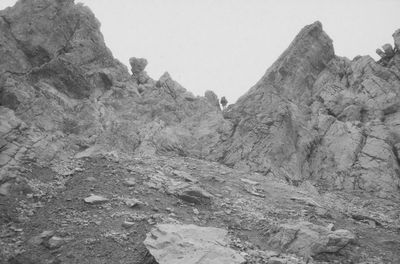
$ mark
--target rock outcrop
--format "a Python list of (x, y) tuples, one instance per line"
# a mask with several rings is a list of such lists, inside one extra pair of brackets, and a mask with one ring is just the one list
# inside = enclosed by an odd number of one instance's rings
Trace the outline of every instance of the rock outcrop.
[(8, 121), (0, 125), (4, 131), (2, 139), (2, 173), (19, 162), (23, 158), (30, 158), (38, 162), (47, 163), (67, 159), (84, 150), (92, 154), (116, 150), (131, 154), (175, 153), (182, 155), (206, 156), (224, 135), (224, 129), (217, 133), (214, 132), (225, 123), (219, 108), (214, 101), (203, 97), (196, 97), (177, 83), (166, 73), (157, 82), (149, 78), (144, 70), (148, 62), (144, 59), (131, 58), (132, 75), (128, 74), (128, 69), (114, 58), (104, 43), (103, 37), (99, 30), (100, 24), (89, 9), (81, 4), (75, 4), (71, 1), (36, 0), (38, 1), (18, 1), (14, 7), (8, 8), (0, 13), (1, 41), (0, 55), (7, 58), (0, 63), (0, 100), (2, 115)]
[(195, 96), (175, 81), (167, 72), (157, 80), (151, 79), (145, 71), (147, 59), (131, 57), (131, 75), (126, 67), (115, 59), (105, 45), (100, 29), (100, 24), (88, 8), (71, 0), (65, 1), (38, 0), (32, 1), (20, 1), (15, 6), (0, 12), (1, 56), (5, 59), (0, 62), (0, 104), (1, 118), (7, 120), (1, 124), (1, 175), (5, 173), (23, 159), (55, 164), (60, 160), (114, 151), (132, 155), (170, 154), (195, 157), (223, 163), (235, 168), (259, 172), (283, 179), (295, 185), (307, 180), (324, 189), (366, 190), (384, 197), (398, 194), (400, 186), (399, 147), (399, 112), (400, 59), (398, 30), (394, 35), (394, 47), (384, 44), (384, 58), (377, 63), (369, 56), (357, 57), (352, 60), (336, 56), (331, 40), (323, 30), (318, 21), (302, 29), (288, 48), (267, 71), (260, 81), (235, 103), (221, 111), (217, 95), (210, 91), (206, 92), (205, 97)]
[(142, 58), (137, 58), (134, 57), (130, 58), (129, 62), (131, 66), (131, 70), (133, 79), (139, 84), (144, 84), (148, 82), (150, 78), (144, 70), (146, 67), (148, 63), (146, 59)]
[[(261, 80), (236, 102), (226, 110), (224, 116), (233, 122), (235, 128), (230, 139), (220, 146), (225, 150), (216, 152), (216, 158), (227, 164), (240, 168), (268, 172), (274, 166), (281, 168), (289, 178), (298, 180), (302, 179), (302, 173), (305, 169), (302, 150), (312, 143), (312, 136), (309, 129), (305, 128), (307, 121), (305, 113), (312, 100), (313, 85), (319, 75), (334, 56), (332, 41), (323, 31), (321, 23), (317, 22), (302, 30), (289, 47), (268, 70)], [(299, 140), (302, 134), (304, 139)]]
[(316, 225), (308, 222), (299, 222), (294, 224), (282, 224), (275, 230), (268, 242), (269, 245), (278, 250), (285, 252), (295, 253), (304, 257), (311, 257), (323, 253), (334, 253), (342, 249), (350, 243), (355, 241), (356, 236), (349, 231), (341, 229), (339, 230), (332, 231), (325, 227)]
[[(394, 45), (383, 45), (382, 60), (375, 61), (369, 56), (358, 56), (352, 60), (336, 56), (332, 42), (319, 22), (306, 26), (254, 87), (228, 108), (211, 90), (203, 96), (194, 96), (166, 73), (157, 80), (150, 78), (145, 71), (147, 59), (130, 58), (131, 71), (113, 57), (104, 42), (99, 23), (88, 8), (71, 0), (19, 0), (14, 7), (0, 11), (0, 153), (0, 259), (13, 263), (114, 263), (244, 263), (305, 263), (311, 261), (357, 262), (373, 260), (377, 263), (399, 263), (399, 239), (393, 230), (399, 229), (400, 151), (400, 30), (393, 33)], [(349, 230), (332, 230), (335, 224)], [(358, 238), (354, 234), (360, 235), (355, 246), (351, 242)], [(152, 228), (143, 244), (145, 234)]]
[(149, 251), (154, 257), (158, 264), (207, 264), (211, 263), (220, 264), (237, 264), (244, 263), (245, 259), (238, 253), (228, 247), (228, 242), (227, 231), (223, 229), (210, 227), (202, 227), (191, 225), (159, 224), (153, 228), (147, 237), (144, 243)]
[(331, 40), (323, 31), (320, 22), (304, 27), (289, 47), (271, 67), (257, 84), (224, 112), (224, 117), (233, 123), (232, 136), (215, 150), (210, 157), (237, 168), (259, 171), (279, 177), (295, 184), (309, 179), (324, 189), (366, 190), (384, 196), (398, 193), (400, 186), (400, 174), (397, 150), (399, 130), (397, 126), (399, 93), (399, 53), (389, 45), (385, 45), (385, 62), (376, 62), (369, 56), (357, 57), (352, 60), (335, 56)]

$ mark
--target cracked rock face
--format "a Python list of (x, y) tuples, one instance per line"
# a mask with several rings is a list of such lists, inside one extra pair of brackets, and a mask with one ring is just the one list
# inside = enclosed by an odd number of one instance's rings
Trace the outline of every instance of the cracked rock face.
[[(219, 146), (211, 156), (227, 164), (241, 169), (262, 171), (296, 184), (305, 180), (311, 180), (320, 187), (327, 189), (363, 190), (375, 193), (383, 197), (398, 193), (400, 186), (400, 173), (396, 147), (398, 143), (399, 91), (400, 84), (399, 73), (399, 53), (394, 54), (381, 65), (368, 56), (358, 57), (352, 60), (335, 56), (331, 40), (322, 29), (321, 23), (317, 22), (304, 28), (277, 61), (268, 70), (259, 82), (224, 112), (224, 117), (232, 122), (234, 130), (231, 137)], [(394, 52), (387, 44), (386, 52)]]
[(230, 124), (224, 120), (219, 108), (214, 101), (204, 97), (196, 97), (176, 82), (166, 73), (157, 82), (148, 77), (144, 70), (147, 63), (145, 59), (131, 59), (133, 74), (128, 74), (128, 69), (115, 59), (105, 45), (100, 29), (100, 24), (88, 8), (73, 1), (58, 1), (46, 0), (24, 1), (20, 0), (15, 6), (0, 12), (0, 28), (1, 40), (0, 55), (7, 59), (0, 62), (0, 103), (1, 117), (10, 121), (14, 119), (25, 125), (9, 131), (9, 122), (0, 123), (0, 129), (6, 131), (2, 139), (1, 173), (5, 173), (8, 167), (16, 165), (21, 158), (27, 158), (46, 164), (67, 159), (86, 149), (85, 155), (115, 151), (131, 154), (148, 155), (171, 153), (201, 157), (207, 156), (216, 144), (229, 134)]

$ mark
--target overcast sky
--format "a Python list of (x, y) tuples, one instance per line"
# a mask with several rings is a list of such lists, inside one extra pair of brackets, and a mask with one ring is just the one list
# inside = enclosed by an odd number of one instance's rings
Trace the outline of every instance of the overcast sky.
[[(157, 79), (166, 71), (187, 89), (197, 95), (203, 95), (205, 90), (213, 90), (220, 97), (225, 95), (231, 104), (258, 81), (267, 69), (287, 47), (302, 27), (317, 20), (322, 22), (324, 29), (333, 40), (337, 55), (352, 58), (358, 55), (370, 55), (376, 58), (375, 49), (386, 43), (393, 43), (392, 33), (400, 27), (400, 0), (239, 0), (74, 0), (90, 7), (102, 24), (102, 29), (107, 45), (118, 59), (127, 65), (129, 57), (145, 57), (149, 62), (147, 71), (152, 78)], [(0, 0), (0, 9), (13, 4), (16, 0)]]

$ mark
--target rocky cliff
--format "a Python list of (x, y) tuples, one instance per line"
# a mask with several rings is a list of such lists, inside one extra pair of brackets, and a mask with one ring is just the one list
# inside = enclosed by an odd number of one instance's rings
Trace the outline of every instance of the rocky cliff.
[(147, 60), (132, 58), (130, 62), (132, 74), (128, 74), (128, 69), (114, 58), (104, 43), (103, 37), (99, 30), (100, 24), (88, 8), (72, 1), (58, 1), (38, 0), (36, 1), (19, 1), (16, 5), (1, 12), (2, 57), (6, 58), (1, 65), (1, 91), (0, 95), (2, 116), (2, 142), (1, 167), (10, 167), (23, 157), (45, 162), (67, 159), (77, 153), (89, 148), (86, 153), (117, 150), (129, 154), (148, 154), (174, 152), (183, 155), (205, 156), (210, 152), (209, 148), (216, 144), (224, 137), (223, 133), (216, 132), (224, 123), (216, 95), (208, 91), (205, 97), (196, 97), (178, 84), (166, 73), (157, 81), (150, 79), (144, 71)]
[[(400, 155), (400, 29), (394, 33), (394, 48), (388, 43), (376, 52), (382, 57), (378, 62), (367, 56), (351, 59), (336, 56), (332, 42), (319, 21), (303, 28), (286, 50), (255, 85), (234, 104), (221, 111), (217, 95), (209, 90), (202, 96), (195, 96), (180, 85), (167, 72), (155, 81), (146, 72), (147, 59), (131, 57), (130, 70), (115, 58), (104, 42), (99, 23), (89, 8), (72, 0), (19, 0), (15, 5), (0, 12), (0, 263), (157, 263), (174, 263), (188, 260), (192, 263), (321, 263), (398, 263), (400, 259), (399, 229)], [(192, 243), (191, 250), (184, 243)]]
[[(390, 43), (386, 48), (382, 60), (376, 63), (370, 56), (356, 57), (352, 61), (335, 55), (331, 40), (322, 29), (321, 23), (317, 22), (304, 28), (296, 37), (289, 47), (269, 69), (257, 84), (225, 111), (224, 117), (233, 123), (234, 131), (231, 137), (219, 146), (225, 151), (214, 154), (218, 159), (227, 164), (240, 168), (260, 171), (282, 177), (296, 184), (308, 180), (323, 188), (333, 189), (362, 190), (376, 193), (383, 196), (399, 193), (400, 181), (398, 152), (400, 131), (398, 127), (399, 116), (400, 56), (397, 45), (394, 51)], [(394, 33), (395, 43), (398, 43), (398, 34)]]
[(323, 189), (365, 190), (384, 196), (398, 194), (400, 185), (398, 156), (400, 132), (397, 127), (399, 115), (400, 56), (398, 51), (399, 33), (394, 33), (395, 48), (385, 45), (381, 62), (375, 62), (370, 56), (356, 57), (352, 61), (335, 55), (332, 41), (318, 22), (303, 28), (288, 48), (268, 70), (258, 83), (222, 114), (216, 95), (210, 91), (203, 97), (195, 97), (176, 82), (166, 73), (155, 82), (144, 71), (147, 64), (145, 59), (131, 58), (131, 75), (125, 66), (114, 58), (104, 43), (99, 23), (87, 7), (70, 1), (22, 1), (0, 13), (2, 62), (0, 66), (2, 137), (0, 163), (3, 171), (25, 158), (46, 162), (64, 160), (78, 153), (82, 156), (102, 152), (118, 151), (129, 154), (174, 154), (202, 158), (223, 163), (236, 168), (270, 174), (294, 184), (309, 181)]

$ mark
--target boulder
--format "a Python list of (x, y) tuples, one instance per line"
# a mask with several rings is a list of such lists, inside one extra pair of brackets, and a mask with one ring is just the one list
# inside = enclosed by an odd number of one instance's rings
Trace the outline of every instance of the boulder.
[(90, 204), (100, 204), (105, 203), (109, 201), (110, 200), (102, 196), (97, 195), (93, 195), (93, 194), (88, 197), (84, 198), (84, 202)]
[(299, 223), (279, 225), (273, 232), (268, 242), (269, 245), (273, 248), (284, 252), (293, 253), (306, 257), (311, 257), (323, 253), (333, 253), (337, 252), (355, 240), (355, 235), (349, 231), (341, 229), (332, 231), (326, 227), (313, 224), (309, 222), (299, 222)]
[(136, 184), (136, 179), (132, 177), (130, 178), (126, 178), (123, 183), (125, 186), (132, 187), (136, 185), (137, 183)]
[(47, 241), (43, 244), (49, 249), (56, 249), (62, 246), (65, 242), (66, 241), (62, 238), (55, 236), (53, 236)]
[(177, 196), (184, 201), (195, 204), (207, 204), (211, 203), (213, 197), (214, 196), (205, 190), (197, 186), (189, 186), (178, 191)]
[(201, 227), (194, 225), (160, 224), (157, 224), (147, 235), (144, 243), (151, 255), (153, 255), (158, 264), (164, 264), (237, 264), (244, 263), (245, 259), (237, 252), (228, 247), (228, 240), (227, 231), (221, 228), (207, 227)]
[(386, 56), (390, 58), (394, 56), (394, 52), (393, 48), (391, 44), (387, 43), (388, 44), (384, 44), (382, 47), (383, 51), (385, 52)]
[(133, 79), (139, 84), (146, 84), (150, 79), (150, 78), (144, 70), (148, 63), (146, 59), (142, 58), (137, 58), (133, 57), (131, 58), (130, 58), (129, 62), (131, 66), (131, 70)]
[(146, 59), (142, 58), (139, 58), (133, 57), (129, 59), (129, 62), (131, 66), (131, 71), (134, 75), (139, 73), (143, 71), (146, 67), (148, 63)]

